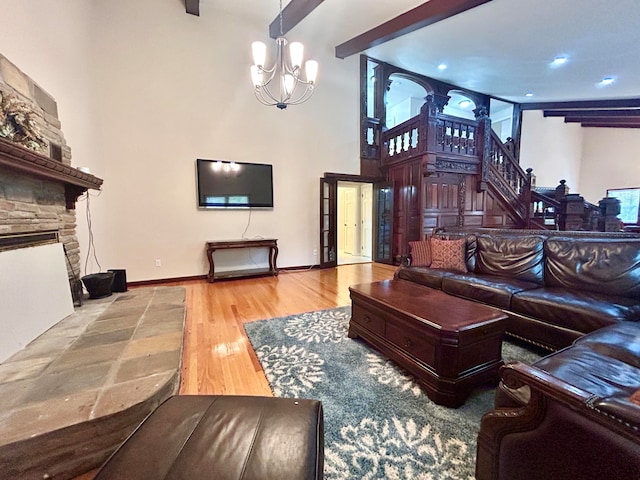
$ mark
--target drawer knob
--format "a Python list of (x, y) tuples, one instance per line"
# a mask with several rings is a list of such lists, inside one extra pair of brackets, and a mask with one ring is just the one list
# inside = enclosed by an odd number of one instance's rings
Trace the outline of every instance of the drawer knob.
[(368, 323), (372, 320), (371, 319), (367, 314), (364, 318), (364, 322), (367, 323)]
[(402, 345), (406, 348), (408, 348), (412, 346), (413, 345), (412, 341), (408, 338), (405, 337), (404, 344)]

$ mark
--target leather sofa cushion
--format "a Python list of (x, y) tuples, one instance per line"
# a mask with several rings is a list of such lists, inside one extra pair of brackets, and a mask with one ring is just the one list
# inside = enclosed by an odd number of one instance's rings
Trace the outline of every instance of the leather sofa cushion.
[(447, 276), (452, 275), (454, 273), (446, 270), (424, 267), (409, 267), (401, 266), (396, 271), (394, 275), (394, 279), (400, 279), (409, 281), (432, 288), (442, 290), (442, 279)]
[(600, 329), (590, 334), (576, 340), (576, 344), (584, 345), (604, 355), (615, 358), (621, 361), (640, 369), (640, 323), (636, 322), (625, 322)]
[(634, 392), (640, 388), (640, 369), (595, 351), (585, 345), (577, 344), (559, 351), (535, 362), (533, 366), (547, 372), (555, 377), (559, 378), (572, 385), (601, 398), (620, 397), (629, 398)]
[(545, 241), (544, 250), (546, 259), (544, 282), (547, 287), (563, 287), (578, 291), (588, 291), (605, 294), (634, 298), (640, 300), (640, 239), (586, 239), (564, 238), (550, 238)]
[(484, 303), (493, 306), (508, 309), (511, 303), (511, 297), (515, 293), (530, 289), (539, 288), (538, 284), (532, 282), (528, 282), (508, 277), (503, 277), (491, 275), (469, 274), (456, 274), (443, 277), (442, 282), (442, 290), (447, 293), (453, 295)]
[(517, 279), (542, 285), (544, 278), (544, 263), (543, 258), (545, 237), (532, 235), (528, 236), (517, 236), (477, 235), (476, 273), (511, 277)]
[(542, 320), (547, 323), (585, 333), (622, 321), (635, 321), (640, 318), (640, 301), (624, 297), (616, 297), (606, 294), (599, 294), (586, 291), (544, 287), (538, 289), (522, 291), (514, 294), (511, 303), (511, 310), (516, 313)]
[(305, 479), (322, 479), (324, 466), (323, 413), (321, 402), (314, 400), (245, 396), (189, 395), (171, 397), (156, 409), (120, 447), (98, 472), (94, 480), (153, 480), (214, 478), (218, 480)]

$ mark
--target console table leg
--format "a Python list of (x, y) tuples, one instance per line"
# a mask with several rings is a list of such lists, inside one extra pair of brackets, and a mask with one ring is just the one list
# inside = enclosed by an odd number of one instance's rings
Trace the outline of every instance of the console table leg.
[(214, 266), (213, 253), (214, 249), (208, 248), (207, 251), (207, 256), (209, 263), (210, 268), (209, 269), (208, 276), (208, 280), (211, 284), (215, 281), (214, 276)]
[(277, 263), (278, 249), (277, 245), (275, 245), (271, 248), (270, 263), (270, 268), (273, 275), (277, 276), (278, 274)]

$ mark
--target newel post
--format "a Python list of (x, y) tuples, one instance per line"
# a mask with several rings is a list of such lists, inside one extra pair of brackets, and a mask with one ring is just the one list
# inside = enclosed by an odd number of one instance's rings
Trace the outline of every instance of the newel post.
[(527, 207), (527, 228), (530, 228), (531, 218), (534, 212), (532, 204), (532, 190), (535, 186), (535, 175), (533, 175), (533, 169), (529, 167), (525, 170), (526, 174), (526, 182), (523, 188), (521, 195), (523, 202)]
[(437, 117), (438, 107), (434, 95), (428, 95), (425, 102), (422, 106), (420, 112), (420, 118), (418, 138), (424, 140), (424, 145), (420, 139), (423, 156), (422, 166), (424, 175), (430, 175), (436, 171), (437, 121)]
[(478, 191), (481, 192), (486, 190), (489, 176), (489, 168), (491, 160), (491, 121), (488, 115), (487, 109), (484, 105), (474, 110), (478, 124), (476, 140), (477, 142), (477, 150), (480, 155), (480, 182), (478, 182)]

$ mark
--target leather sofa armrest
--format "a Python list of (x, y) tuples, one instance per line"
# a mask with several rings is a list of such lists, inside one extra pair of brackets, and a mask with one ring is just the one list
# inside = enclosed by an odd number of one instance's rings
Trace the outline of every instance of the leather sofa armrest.
[[(524, 406), (532, 401), (532, 395), (535, 402), (535, 395), (546, 395), (559, 401), (577, 406), (584, 405), (594, 397), (592, 394), (570, 384), (538, 368), (519, 362), (513, 362), (502, 367), (500, 372), (501, 376), (500, 391), (509, 396), (518, 404)], [(502, 406), (496, 404), (496, 409)]]
[[(559, 419), (569, 430), (560, 433), (565, 434), (577, 425), (594, 435), (586, 444), (575, 448), (600, 449), (605, 437), (619, 439), (624, 443), (633, 445), (632, 450), (636, 451), (640, 442), (639, 430), (632, 425), (599, 408), (598, 404), (602, 399), (586, 391), (576, 387), (538, 368), (521, 363), (516, 361), (501, 368), (501, 398), (494, 410), (487, 413), (482, 417), (477, 445), (476, 479), (481, 480), (496, 479), (501, 478), (499, 472), (509, 468), (504, 463), (510, 465), (510, 456), (515, 441), (522, 441), (525, 449), (531, 448), (531, 455), (538, 455), (534, 446), (556, 441), (554, 435), (559, 434), (554, 429)], [(552, 470), (559, 467), (553, 463), (556, 459), (545, 459), (543, 463), (550, 462)], [(503, 442), (507, 445), (505, 454)], [(585, 454), (596, 454), (590, 451)]]

